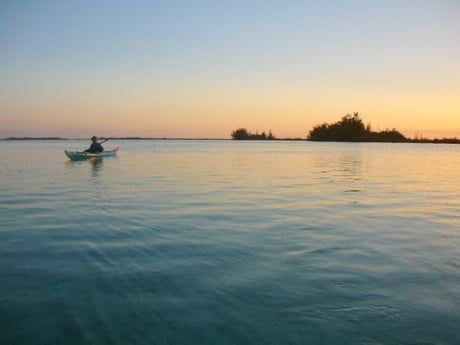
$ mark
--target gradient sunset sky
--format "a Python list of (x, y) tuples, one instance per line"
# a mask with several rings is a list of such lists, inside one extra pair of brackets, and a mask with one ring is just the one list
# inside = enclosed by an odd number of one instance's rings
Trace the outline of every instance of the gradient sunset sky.
[(371, 123), (373, 130), (396, 129), (411, 138), (418, 134), (427, 137), (460, 137), (460, 0), (273, 1), (269, 0), (171, 0), (167, 1), (69, 0), (5, 0), (0, 3), (0, 138), (10, 136), (58, 136), (62, 137), (119, 136), (210, 138), (228, 138), (234, 129), (244, 127), (253, 132), (271, 131), (278, 137), (305, 137), (315, 124), (338, 121), (346, 113), (359, 112), (365, 123)]

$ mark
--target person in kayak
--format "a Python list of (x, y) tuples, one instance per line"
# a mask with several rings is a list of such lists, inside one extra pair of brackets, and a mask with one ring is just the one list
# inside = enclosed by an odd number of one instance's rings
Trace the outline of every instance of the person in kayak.
[[(102, 153), (104, 150), (103, 146), (97, 140), (99, 139), (95, 136), (94, 135), (91, 139), (92, 142), (90, 147), (86, 150), (82, 152), (93, 153)], [(104, 140), (103, 142), (107, 141), (108, 140)]]

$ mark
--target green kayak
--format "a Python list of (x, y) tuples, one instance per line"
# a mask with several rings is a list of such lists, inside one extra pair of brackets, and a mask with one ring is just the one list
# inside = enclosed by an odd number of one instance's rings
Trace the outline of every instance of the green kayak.
[(82, 160), (93, 158), (100, 158), (114, 156), (116, 155), (119, 148), (117, 147), (112, 150), (108, 150), (100, 153), (90, 153), (79, 151), (72, 151), (66, 150), (64, 151), (66, 155), (69, 159), (73, 161)]

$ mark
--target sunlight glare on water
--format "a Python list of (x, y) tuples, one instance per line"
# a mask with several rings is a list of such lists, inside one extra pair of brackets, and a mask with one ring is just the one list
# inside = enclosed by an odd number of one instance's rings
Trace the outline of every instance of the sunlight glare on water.
[(124, 344), (458, 344), (460, 316), (460, 146), (454, 145), (284, 142), (254, 142), (203, 140), (117, 141), (121, 149), (118, 156), (94, 161), (69, 162), (62, 150), (86, 148), (87, 141), (0, 141), (0, 274), (0, 344), (48, 344), (53, 343)]

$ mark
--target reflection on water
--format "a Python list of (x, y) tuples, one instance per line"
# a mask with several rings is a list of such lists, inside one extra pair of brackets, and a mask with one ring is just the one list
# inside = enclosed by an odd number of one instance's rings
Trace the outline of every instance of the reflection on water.
[(439, 145), (312, 143), (301, 142), (245, 143), (230, 141), (142, 141), (124, 141), (121, 157), (64, 163), (62, 142), (44, 143), (48, 156), (39, 156), (44, 147), (18, 144), (0, 145), (0, 270), (3, 279), (0, 285), (0, 343), (187, 344), (459, 344), (458, 325), (460, 321), (460, 214), (460, 146)]
[(80, 168), (83, 166), (89, 166), (91, 169), (91, 175), (93, 178), (97, 178), (99, 176), (102, 171), (104, 164), (104, 158), (99, 158), (94, 157), (84, 160), (75, 161), (67, 160), (65, 163), (66, 166), (70, 168)]
[(102, 170), (103, 166), (104, 160), (103, 158), (92, 158), (88, 160), (92, 167), (93, 177), (97, 177)]

